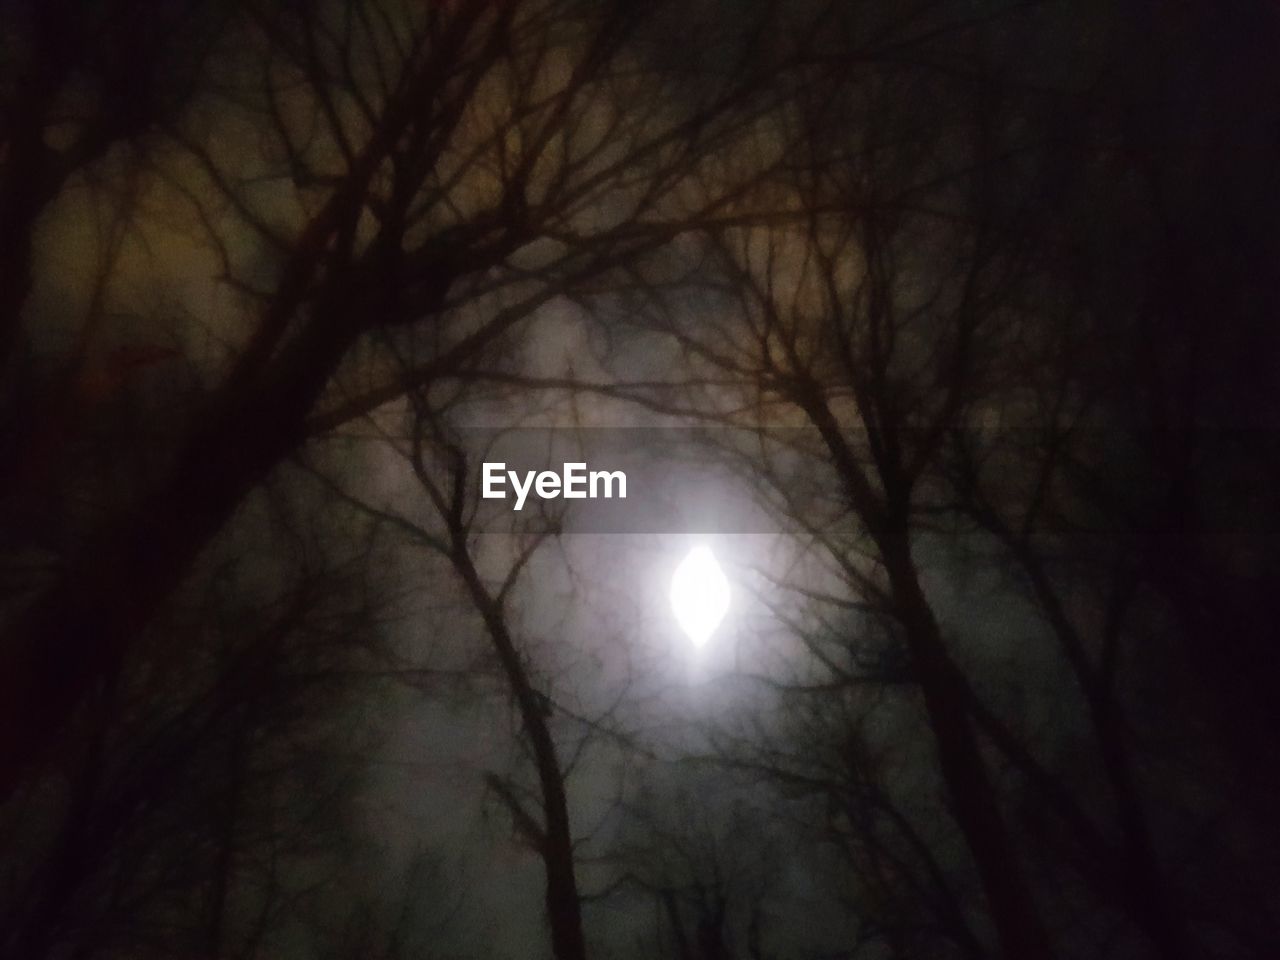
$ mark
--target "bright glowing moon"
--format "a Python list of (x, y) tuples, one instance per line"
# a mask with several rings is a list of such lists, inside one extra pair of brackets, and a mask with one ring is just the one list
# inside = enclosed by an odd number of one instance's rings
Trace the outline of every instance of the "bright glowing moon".
[(671, 585), (671, 600), (675, 617), (684, 631), (697, 646), (704, 644), (722, 621), (728, 610), (730, 599), (729, 583), (710, 549), (705, 546), (695, 546), (676, 570)]

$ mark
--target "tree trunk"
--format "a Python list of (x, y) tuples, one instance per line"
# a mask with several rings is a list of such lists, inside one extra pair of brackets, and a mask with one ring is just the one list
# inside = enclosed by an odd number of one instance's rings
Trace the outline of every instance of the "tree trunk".
[(484, 585), (466, 547), (466, 531), (455, 525), (451, 531), (454, 551), (451, 558), (481, 614), (518, 708), (535, 760), (544, 812), (545, 826), (539, 843), (546, 879), (545, 902), (553, 952), (557, 960), (586, 960), (586, 951), (564, 778), (541, 698), (534, 690), (499, 602)]
[(111, 676), (121, 667), (130, 642), (184, 578), (200, 552), (228, 520), (244, 497), (305, 435), (305, 418), (359, 329), (336, 305), (315, 319), (258, 389), (225, 398), (203, 425), (193, 431), (167, 486), (159, 495), (78, 559), (8, 630), (0, 657), (0, 804), (10, 796), (29, 766), (47, 757), (97, 679)]
[(885, 532), (877, 538), (892, 593), (935, 740), (940, 766), (954, 816), (974, 859), (987, 899), (1003, 955), (1009, 960), (1038, 960), (1051, 956), (1048, 939), (1016, 858), (1000, 810), (999, 796), (991, 782), (968, 712), (963, 680), (945, 648), (936, 619), (920, 585), (905, 527)]
[(991, 782), (973, 729), (964, 679), (947, 652), (937, 621), (922, 589), (911, 552), (907, 508), (902, 492), (907, 487), (899, 464), (890, 464), (884, 483), (898, 495), (889, 502), (873, 488), (849, 445), (821, 390), (812, 383), (800, 385), (795, 399), (822, 437), (852, 505), (869, 531), (887, 572), (894, 613), (904, 630), (906, 645), (924, 702), (952, 812), (977, 868), (1005, 960), (1046, 960), (1052, 956), (1047, 936), (1017, 862), (1000, 809), (999, 796)]

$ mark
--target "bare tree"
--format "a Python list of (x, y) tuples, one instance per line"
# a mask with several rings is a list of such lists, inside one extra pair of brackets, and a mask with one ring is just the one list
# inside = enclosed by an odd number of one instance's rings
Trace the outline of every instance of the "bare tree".
[[(1159, 411), (1180, 411), (1173, 430), (1159, 417), (1145, 435), (1168, 455), (1099, 438), (1098, 425), (1125, 407), (1104, 392), (1135, 378), (1096, 372), (1133, 322), (1134, 303), (1105, 269), (1083, 305), (1061, 283), (1058, 227), (1027, 208), (1040, 182), (1037, 150), (1000, 111), (1008, 91), (978, 69), (957, 87), (890, 71), (803, 105), (794, 117), (793, 167), (774, 181), (797, 213), (792, 221), (708, 232), (706, 251), (723, 270), (723, 286), (706, 285), (710, 306), (663, 296), (656, 281), (631, 304), (641, 323), (680, 347), (691, 373), (667, 384), (582, 384), (690, 419), (750, 427), (761, 443), (735, 461), (833, 571), (841, 587), (822, 597), (802, 580), (791, 593), (864, 616), (855, 628), (793, 631), (807, 648), (833, 711), (848, 692), (876, 682), (882, 635), (901, 648), (907, 680), (918, 687), (948, 805), (975, 865), (1005, 956), (1044, 956), (1052, 949), (1042, 914), (1055, 926), (1065, 902), (1024, 878), (1066, 870), (1087, 885), (1099, 941), (1114, 935), (1101, 918), (1116, 909), (1162, 957), (1190, 956), (1202, 950), (1186, 921), (1186, 894), (1171, 877), (1172, 851), (1159, 851), (1133, 733), (1116, 682), (1125, 640), (1168, 631), (1167, 621), (1144, 600), (1145, 571), (1169, 570), (1167, 536), (1151, 537), (1141, 561), (1127, 555), (1133, 534), (1153, 512), (1186, 519), (1190, 449), (1185, 393), (1196, 378), (1173, 376), (1174, 396), (1157, 400)], [(1011, 562), (1044, 629), (1039, 662), (1061, 664), (1077, 698), (1068, 707), (1055, 697), (1058, 731), (1040, 732), (1016, 698), (1035, 696), (1037, 663), (1003, 675), (984, 661), (980, 632), (948, 621), (944, 602), (929, 596), (929, 567), (945, 570), (946, 549), (991, 549), (1001, 558), (969, 553), (994, 571)], [(1177, 493), (1152, 503), (1132, 472), (1109, 472), (1105, 458), (1122, 449), (1154, 479)], [(1087, 753), (1092, 770), (1057, 766), (1063, 739)], [(1075, 534), (1104, 518), (1109, 534), (1083, 549)], [(935, 144), (918, 135), (922, 118), (933, 116), (949, 132)], [(1158, 726), (1165, 709), (1149, 701), (1133, 705)], [(1103, 328), (1087, 312), (1115, 296)], [(1088, 745), (1067, 732), (1079, 718), (1090, 729)], [(1261, 944), (1255, 928), (1241, 939), (1250, 950)], [(1044, 805), (1048, 818), (1027, 816), (1030, 804)], [(1216, 577), (1209, 593), (1235, 592)], [(1188, 613), (1186, 592), (1172, 604)]]
[[(674, 789), (649, 784), (627, 803), (621, 838), (610, 855), (620, 874), (603, 895), (618, 900), (639, 897), (651, 904), (656, 916), (657, 949), (678, 960), (762, 960), (773, 955), (802, 955), (800, 944), (782, 944), (775, 928), (787, 926), (779, 915), (790, 905), (776, 891), (786, 880), (777, 873), (784, 860), (779, 851), (780, 840), (764, 832), (759, 810), (750, 810), (730, 785), (677, 768), (672, 771), (679, 786)], [(687, 791), (696, 782), (701, 788), (698, 796)]]
[[(789, 410), (812, 428), (856, 540), (814, 515), (802, 522), (839, 565), (855, 595), (892, 617), (926, 711), (950, 808), (974, 860), (1006, 956), (1046, 957), (1050, 949), (972, 716), (973, 688), (947, 642), (923, 586), (916, 536), (930, 497), (928, 473), (949, 430), (972, 410), (1004, 326), (1000, 298), (1016, 276), (1017, 264), (997, 250), (984, 206), (970, 207), (970, 198), (985, 187), (982, 173), (956, 181), (922, 158), (910, 138), (898, 139), (886, 119), (896, 98), (912, 96), (888, 82), (850, 102), (880, 121), (859, 141), (842, 145), (827, 132), (848, 122), (830, 105), (797, 114), (808, 156), (785, 185), (805, 214), (801, 222), (774, 228), (715, 232), (708, 240), (735, 293), (725, 307), (729, 317), (704, 329), (687, 322), (662, 323), (696, 362), (740, 379), (749, 417), (762, 426), (786, 422)], [(933, 271), (930, 260), (956, 264), (953, 269)], [(943, 208), (936, 216), (928, 212), (929, 195)], [(934, 194), (928, 184), (937, 177), (947, 185)]]
[[(227, 332), (230, 350), (207, 360), (215, 387), (173, 448), (168, 476), (102, 525), (10, 625), (4, 652), (0, 781), (7, 796), (31, 763), (44, 759), (92, 687), (117, 671), (135, 637), (252, 488), (306, 438), (398, 397), (409, 387), (477, 363), (547, 303), (732, 206), (738, 190), (734, 183), (691, 201), (681, 189), (697, 177), (708, 151), (727, 142), (768, 66), (704, 74), (699, 85), (683, 85), (649, 70), (629, 43), (641, 20), (628, 8), (536, 0), (495, 4), (476, 1), (416, 9), (374, 2), (309, 6), (247, 4), (210, 81), (210, 93), (172, 129), (173, 157), (156, 161), (159, 175), (184, 199), (221, 265), (222, 277), (244, 297), (244, 333)], [(364, 351), (369, 332), (429, 328), (432, 348), (407, 378), (396, 369), (378, 383), (379, 364)], [(355, 370), (368, 386), (353, 391), (349, 377)]]
[[(338, 523), (352, 540), (332, 551), (311, 506), (299, 512), (296, 495), (255, 499), (256, 530), (237, 529), (236, 544), (202, 569), (162, 622), (155, 642), (133, 648), (114, 685), (100, 687), (87, 705), (87, 723), (66, 741), (56, 769), (26, 782), (0, 816), (7, 851), (0, 904), (5, 919), (4, 956), (161, 956), (183, 948), (212, 958), (272, 954), (293, 925), (323, 931), (311, 901), (347, 868), (350, 805), (364, 772), (357, 761), (370, 731), (353, 722), (352, 706), (384, 673), (377, 630), (387, 584), (370, 581), (369, 543), (352, 523)], [(254, 565), (239, 551), (253, 542), (273, 561)]]
[[(610, 725), (610, 716), (590, 719), (562, 706), (552, 683), (554, 667), (539, 663), (536, 645), (521, 626), (518, 597), (535, 556), (558, 537), (561, 519), (544, 515), (534, 517), (532, 526), (489, 528), (482, 508), (477, 460), (485, 451), (468, 448), (454, 423), (465, 395), (454, 390), (443, 405), (428, 390), (416, 389), (410, 393), (411, 419), (406, 438), (378, 429), (379, 447), (392, 458), (390, 467), (412, 472), (417, 502), (402, 507), (384, 506), (363, 499), (321, 468), (316, 471), (326, 487), (370, 517), (405, 536), (413, 548), (425, 551), (447, 565), (450, 585), (460, 588), (484, 638), (487, 656), (475, 657), (474, 683), (492, 672), (518, 719), (518, 741), (527, 756), (536, 786), (529, 791), (520, 778), (489, 770), (485, 775), (486, 787), (510, 819), (514, 836), (539, 855), (545, 878), (545, 915), (549, 926), (552, 951), (559, 960), (581, 960), (587, 956), (576, 852), (578, 841), (570, 821), (569, 778), (595, 738)], [(510, 544), (509, 556), (494, 557), (495, 548), (484, 549), (485, 532), (498, 534), (499, 547)], [(557, 731), (557, 720), (580, 728), (575, 737)]]

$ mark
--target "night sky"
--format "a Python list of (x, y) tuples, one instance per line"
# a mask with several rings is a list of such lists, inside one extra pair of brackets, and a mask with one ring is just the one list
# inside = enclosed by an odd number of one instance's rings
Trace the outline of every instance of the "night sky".
[(1271, 3), (772, 0), (0, 0), (0, 960), (981, 960), (1181, 960), (1280, 957), (1280, 629), (1280, 178), (1280, 12)]

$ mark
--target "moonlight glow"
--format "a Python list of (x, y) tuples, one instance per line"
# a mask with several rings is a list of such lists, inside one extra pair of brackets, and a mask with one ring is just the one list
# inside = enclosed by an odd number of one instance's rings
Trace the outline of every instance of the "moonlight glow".
[(729, 607), (730, 595), (729, 583), (710, 549), (705, 546), (696, 546), (675, 570), (671, 590), (671, 598), (674, 614), (681, 627), (698, 647), (705, 643), (723, 619)]

